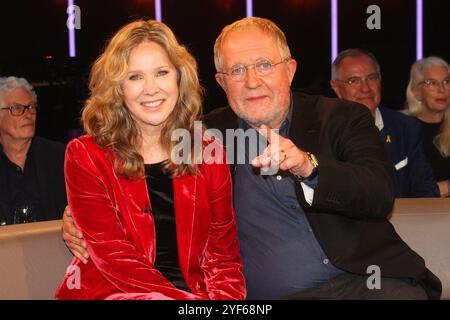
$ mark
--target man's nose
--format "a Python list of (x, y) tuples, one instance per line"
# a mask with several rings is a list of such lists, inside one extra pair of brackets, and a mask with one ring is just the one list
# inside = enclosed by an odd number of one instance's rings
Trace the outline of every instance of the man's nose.
[(370, 85), (369, 87), (368, 80), (366, 79), (362, 79), (360, 85), (360, 90), (364, 92), (367, 92), (371, 90)]
[(252, 88), (254, 88), (260, 86), (262, 81), (260, 75), (259, 76), (254, 66), (249, 66), (248, 68), (247, 66), (246, 77), (246, 83), (247, 87)]

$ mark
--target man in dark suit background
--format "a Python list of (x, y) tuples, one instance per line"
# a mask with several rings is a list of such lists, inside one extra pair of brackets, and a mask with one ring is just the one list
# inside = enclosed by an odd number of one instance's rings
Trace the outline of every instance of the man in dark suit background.
[(64, 162), (65, 144), (35, 137), (35, 128), (37, 112), (37, 97), (32, 87), (26, 79), (13, 77), (0, 78), (0, 225), (59, 219), (66, 204), (66, 197), (63, 166)]
[(338, 55), (332, 65), (332, 76), (331, 85), (338, 97), (365, 105), (371, 113), (380, 132), (380, 137), (383, 143), (394, 173), (395, 183), (395, 195), (400, 198), (425, 197), (439, 197), (439, 191), (430, 166), (423, 151), (421, 125), (414, 119), (396, 111), (380, 106), (381, 100), (381, 76), (379, 63), (373, 53), (360, 49), (348, 49)]

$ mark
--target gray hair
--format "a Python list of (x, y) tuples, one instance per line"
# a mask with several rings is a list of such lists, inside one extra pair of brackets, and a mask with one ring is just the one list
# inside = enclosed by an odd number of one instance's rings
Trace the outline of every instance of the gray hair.
[(381, 76), (380, 66), (374, 54), (367, 50), (363, 49), (347, 49), (347, 50), (340, 52), (338, 56), (335, 59), (332, 64), (331, 77), (332, 80), (337, 80), (338, 78), (338, 72), (343, 60), (350, 57), (353, 58), (360, 57), (364, 56), (369, 58), (374, 64), (376, 68), (378, 74)]
[(434, 66), (435, 67), (439, 67), (446, 68), (450, 72), (450, 66), (446, 61), (441, 58), (435, 56), (431, 56), (417, 61), (411, 66), (410, 79), (406, 92), (407, 98), (407, 103), (410, 115), (417, 116), (422, 112), (423, 107), (421, 101), (417, 100), (414, 94), (413, 95), (413, 90), (418, 84), (424, 80), (423, 77), (424, 70)]
[(30, 93), (34, 102), (37, 103), (37, 96), (32, 85), (24, 78), (23, 78), (11, 76), (7, 77), (0, 77), (0, 104), (4, 103), (3, 102), (3, 96), (7, 93), (18, 88), (22, 88), (28, 92)]
[(238, 20), (231, 24), (224, 27), (221, 33), (218, 37), (215, 42), (214, 49), (214, 57), (215, 67), (218, 72), (222, 71), (222, 52), (223, 42), (226, 35), (233, 31), (238, 30), (252, 28), (256, 28), (262, 31), (275, 38), (277, 42), (278, 48), (282, 59), (287, 59), (292, 57), (290, 51), (285, 34), (283, 32), (274, 22), (268, 19), (257, 17), (248, 17)]

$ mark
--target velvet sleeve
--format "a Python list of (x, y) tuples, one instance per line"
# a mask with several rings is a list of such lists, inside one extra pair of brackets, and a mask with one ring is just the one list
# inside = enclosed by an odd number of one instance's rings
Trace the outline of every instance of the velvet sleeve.
[(137, 250), (134, 244), (127, 235), (124, 225), (119, 218), (121, 214), (113, 201), (114, 194), (108, 184), (107, 168), (98, 167), (100, 162), (95, 159), (99, 155), (97, 150), (92, 151), (82, 141), (75, 139), (68, 145), (65, 163), (65, 172), (68, 200), (75, 223), (82, 230), (84, 238), (87, 244), (90, 258), (103, 277), (117, 288), (117, 298), (134, 298), (137, 294), (146, 299), (196, 299), (196, 295), (175, 288), (152, 264), (149, 259)]
[(214, 164), (209, 166), (208, 179), (210, 194), (211, 216), (212, 214), (209, 238), (205, 254), (204, 268), (206, 275), (207, 290), (210, 299), (244, 299), (246, 296), (245, 282), (242, 271), (242, 262), (239, 253), (239, 247), (237, 235), (237, 230), (232, 198), (232, 182), (228, 164)]

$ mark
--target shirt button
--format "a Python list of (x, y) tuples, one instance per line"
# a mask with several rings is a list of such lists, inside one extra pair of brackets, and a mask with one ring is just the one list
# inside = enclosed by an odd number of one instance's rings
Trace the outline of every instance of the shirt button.
[(313, 231), (312, 228), (308, 228), (308, 231), (311, 232)]
[(324, 259), (323, 262), (326, 266), (329, 262), (329, 260), (328, 259)]
[(278, 175), (277, 175), (276, 179), (279, 181), (283, 180), (282, 179), (282, 176)]

